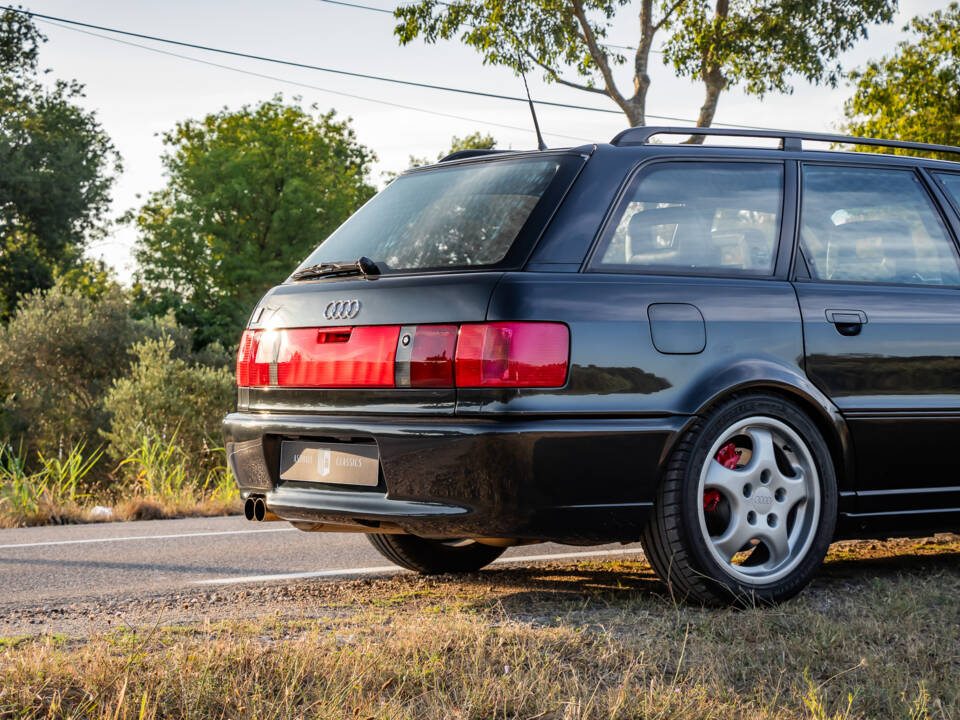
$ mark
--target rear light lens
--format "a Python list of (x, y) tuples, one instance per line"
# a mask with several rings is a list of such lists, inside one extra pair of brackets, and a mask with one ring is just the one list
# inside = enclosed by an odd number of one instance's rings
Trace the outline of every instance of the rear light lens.
[(270, 364), (272, 357), (272, 338), (268, 332), (247, 330), (243, 334), (238, 352), (237, 363), (237, 386), (251, 386), (270, 385)]
[(273, 330), (248, 330), (243, 333), (237, 357), (236, 380), (240, 387), (315, 387), (344, 388), (409, 387), (413, 388), (492, 387), (562, 387), (566, 381), (570, 340), (568, 327), (557, 323), (504, 322), (466, 325), (370, 326)]
[(277, 385), (297, 387), (392, 387), (394, 383), (394, 358), (400, 327), (396, 326), (366, 327), (321, 329), (313, 328), (284, 330), (280, 331), (280, 343), (277, 356)]
[(566, 380), (569, 351), (569, 330), (565, 325), (554, 323), (491, 323), (461, 326), (456, 353), (456, 387), (561, 387)]

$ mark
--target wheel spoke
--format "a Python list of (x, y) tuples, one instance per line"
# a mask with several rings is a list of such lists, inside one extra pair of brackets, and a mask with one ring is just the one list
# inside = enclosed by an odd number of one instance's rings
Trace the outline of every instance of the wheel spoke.
[(770, 555), (770, 559), (767, 564), (773, 566), (779, 564), (789, 556), (790, 552), (790, 545), (785, 522), (779, 522), (776, 527), (767, 527), (757, 534), (758, 539), (767, 547)]
[(788, 508), (791, 508), (798, 503), (807, 499), (808, 495), (806, 477), (802, 469), (795, 467), (796, 475), (793, 477), (781, 477), (780, 484), (786, 494), (785, 501)]
[(742, 518), (734, 516), (731, 525), (723, 535), (713, 540), (714, 546), (721, 555), (729, 562), (754, 536), (754, 529)]
[(777, 466), (774, 448), (774, 441), (772, 433), (767, 428), (755, 427), (747, 429), (746, 433), (751, 439), (753, 444), (752, 453), (749, 464), (749, 471), (766, 469), (776, 470)]
[(736, 493), (741, 489), (746, 476), (739, 470), (731, 469), (727, 468), (715, 460), (710, 462), (704, 482), (704, 490), (714, 489), (731, 493)]

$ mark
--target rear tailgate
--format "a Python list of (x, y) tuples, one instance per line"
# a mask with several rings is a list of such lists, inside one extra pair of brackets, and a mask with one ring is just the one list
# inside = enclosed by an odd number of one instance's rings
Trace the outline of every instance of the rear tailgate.
[[(288, 351), (307, 328), (312, 342), (327, 340), (338, 344), (320, 349), (332, 351), (338, 359), (360, 353), (371, 356), (378, 352), (388, 358), (390, 375), (400, 329), (424, 325), (438, 325), (483, 322), (493, 290), (502, 272), (463, 272), (401, 276), (331, 278), (282, 285), (271, 290), (252, 313), (249, 329), (273, 336), (279, 345), (270, 358), (281, 360), (264, 370), (265, 387), (240, 387), (238, 401), (238, 410), (330, 414), (378, 414), (419, 413), (435, 415), (454, 414), (456, 391), (452, 388), (377, 387), (378, 371), (369, 356), (365, 358), (364, 375), (354, 387), (298, 387), (296, 376), (286, 381), (284, 359), (295, 360), (296, 351)], [(324, 336), (324, 328), (345, 330), (344, 337)], [(369, 337), (380, 331), (379, 343), (383, 347), (370, 349)], [(369, 343), (359, 351), (352, 349), (364, 341)], [(241, 385), (258, 384), (241, 381)]]

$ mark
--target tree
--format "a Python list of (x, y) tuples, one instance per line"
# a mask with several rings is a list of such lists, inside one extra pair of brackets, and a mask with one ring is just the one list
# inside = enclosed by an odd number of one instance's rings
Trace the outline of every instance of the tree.
[[(665, 59), (679, 75), (704, 83), (705, 96), (696, 125), (706, 127), (712, 123), (721, 91), (737, 85), (759, 98), (771, 91), (792, 92), (791, 76), (835, 87), (842, 73), (836, 58), (866, 34), (869, 23), (891, 21), (898, 0), (714, 0), (641, 0), (635, 50), (604, 43), (620, 9), (631, 0), (452, 0), (421, 0), (416, 4), (397, 7), (395, 33), (402, 45), (421, 37), (428, 43), (456, 38), (480, 52), (484, 62), (526, 72), (540, 68), (546, 81), (609, 97), (621, 108), (632, 126), (645, 125), (648, 92), (651, 85), (649, 59), (657, 33), (667, 34), (662, 50)], [(630, 62), (633, 76), (632, 89), (624, 92), (613, 77), (617, 67)]]
[(120, 167), (120, 158), (92, 112), (84, 111), (74, 103), (83, 96), (83, 87), (74, 81), (57, 80), (49, 89), (39, 79), (38, 48), (45, 40), (26, 14), (8, 10), (0, 13), (0, 322), (10, 317), (20, 296), (35, 289), (51, 287), (56, 276), (73, 271), (74, 275), (84, 269), (83, 250), (88, 240), (103, 233), (111, 186)]
[[(448, 155), (462, 150), (479, 149), (495, 149), (497, 142), (492, 135), (477, 131), (464, 137), (452, 136), (449, 150), (437, 154), (437, 162)], [(433, 162), (428, 158), (409, 155), (408, 167), (414, 167), (427, 165)], [(387, 183), (393, 180), (401, 173), (386, 171), (382, 174)]]
[[(866, 67), (850, 74), (855, 93), (844, 105), (846, 121), (844, 128), (850, 134), (953, 145), (960, 145), (960, 4), (953, 2), (946, 9), (937, 11), (926, 17), (916, 17), (904, 28), (904, 32), (912, 33), (914, 38), (900, 42), (893, 54), (868, 63)], [(914, 151), (885, 149), (890, 152), (910, 154)], [(950, 159), (956, 159), (955, 155), (946, 155)]]
[(134, 254), (140, 267), (136, 276), (141, 302), (156, 315), (173, 309), (179, 322), (195, 331), (199, 346), (219, 339), (227, 348), (235, 345), (247, 317), (264, 291), (286, 278), (294, 267), (376, 191), (365, 180), (374, 154), (358, 143), (348, 121), (336, 121), (333, 111), (314, 117), (295, 104), (287, 104), (279, 97), (252, 107), (222, 111), (198, 121), (184, 121), (162, 138), (169, 150), (163, 157), (169, 184), (151, 196), (133, 218), (141, 236)]

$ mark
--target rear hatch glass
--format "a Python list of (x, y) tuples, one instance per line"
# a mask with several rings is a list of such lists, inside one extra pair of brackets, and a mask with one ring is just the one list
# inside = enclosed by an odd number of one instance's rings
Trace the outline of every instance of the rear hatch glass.
[(539, 154), (532, 157), (512, 157), (474, 161), (412, 171), (398, 177), (327, 238), (298, 268), (365, 257), (374, 261), (383, 274), (464, 269), (504, 269), (521, 265), (584, 161), (583, 156), (568, 154)]

